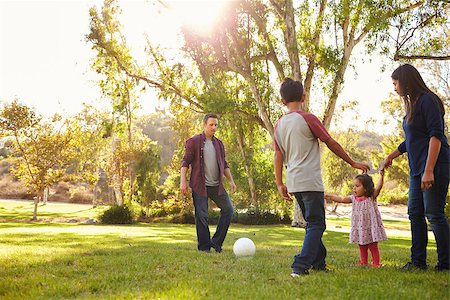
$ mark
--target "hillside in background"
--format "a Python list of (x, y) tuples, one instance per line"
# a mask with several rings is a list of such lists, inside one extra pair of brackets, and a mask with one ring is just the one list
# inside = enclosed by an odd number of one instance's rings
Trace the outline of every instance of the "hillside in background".
[[(161, 147), (161, 163), (163, 167), (160, 182), (163, 183), (167, 175), (165, 168), (171, 161), (173, 154), (176, 149), (176, 136), (169, 126), (169, 120), (161, 114), (154, 114), (141, 117), (137, 124), (143, 131), (143, 133), (158, 143)], [(5, 148), (0, 148), (0, 198), (9, 199), (32, 199), (35, 195), (27, 193), (27, 188), (8, 171), (11, 166), (11, 159), (4, 157), (7, 152)], [(53, 201), (79, 203), (92, 203), (94, 198), (92, 190), (87, 184), (78, 184), (62, 182), (50, 188), (49, 201)], [(359, 132), (360, 138), (358, 145), (362, 150), (371, 151), (377, 151), (381, 150), (380, 144), (384, 136), (371, 132)], [(109, 194), (106, 176), (103, 172), (98, 184), (101, 188), (102, 192), (101, 198), (103, 203), (111, 203), (108, 199), (112, 199)]]

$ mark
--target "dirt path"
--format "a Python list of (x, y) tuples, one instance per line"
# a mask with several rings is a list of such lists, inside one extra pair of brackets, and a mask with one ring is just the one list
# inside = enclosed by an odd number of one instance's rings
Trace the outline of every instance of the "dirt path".
[[(383, 220), (408, 220), (407, 207), (406, 205), (378, 205)], [(339, 204), (337, 208), (336, 213), (331, 213), (331, 205), (327, 205), (327, 215), (339, 218), (351, 218), (351, 212), (352, 208), (351, 204)]]

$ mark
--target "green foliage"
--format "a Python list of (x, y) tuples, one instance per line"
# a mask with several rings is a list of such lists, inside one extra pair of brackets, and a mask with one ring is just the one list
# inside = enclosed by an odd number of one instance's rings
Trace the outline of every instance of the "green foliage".
[(269, 211), (254, 210), (250, 210), (246, 212), (235, 213), (233, 217), (232, 222), (246, 225), (264, 225), (285, 224), (291, 224), (292, 220), (288, 214), (282, 212), (276, 211), (277, 212)]
[(383, 188), (380, 194), (377, 199), (378, 202), (380, 202), (388, 204), (398, 204), (407, 205), (408, 201), (408, 190), (399, 186), (396, 187), (392, 189)]
[(174, 197), (171, 197), (166, 200), (162, 201), (154, 201), (150, 203), (150, 205), (145, 209), (147, 210), (146, 215), (152, 217), (163, 217), (176, 215), (181, 213), (185, 211), (190, 211), (190, 206), (186, 202), (180, 201)]
[(100, 222), (104, 224), (132, 224), (133, 222), (133, 215), (131, 211), (127, 205), (113, 205), (108, 209), (103, 212), (99, 217)]
[[(337, 156), (324, 146), (323, 147), (322, 158), (321, 162), (323, 173), (323, 178), (326, 191), (333, 194), (344, 195), (348, 194), (351, 190), (353, 177), (358, 174), (358, 170), (353, 169), (350, 165)], [(357, 147), (357, 144), (359, 140), (359, 134), (350, 129), (346, 132), (337, 134), (332, 134), (334, 138), (353, 159), (357, 161), (367, 161), (369, 158), (367, 153)]]
[(160, 158), (159, 154), (160, 150), (155, 144), (149, 143), (146, 148), (141, 149), (137, 154), (135, 160), (136, 191), (136, 201), (145, 206), (157, 199), (157, 189), (159, 184), (160, 172)]

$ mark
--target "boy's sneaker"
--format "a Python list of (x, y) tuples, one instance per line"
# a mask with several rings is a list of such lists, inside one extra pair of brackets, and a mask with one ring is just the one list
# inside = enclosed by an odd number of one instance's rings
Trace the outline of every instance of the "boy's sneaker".
[(313, 266), (312, 269), (313, 270), (327, 273), (332, 272), (332, 269), (328, 268), (327, 265), (321, 265), (319, 266)]
[(291, 277), (295, 278), (298, 277), (309, 275), (309, 271), (305, 269), (292, 269)]
[(427, 269), (427, 266), (425, 265), (415, 265), (414, 263), (410, 262), (409, 262), (400, 269), (403, 271), (414, 271), (421, 270), (423, 271)]

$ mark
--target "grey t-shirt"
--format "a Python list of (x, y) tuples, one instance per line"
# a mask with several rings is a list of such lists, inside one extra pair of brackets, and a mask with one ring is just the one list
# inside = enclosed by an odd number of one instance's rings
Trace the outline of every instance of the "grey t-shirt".
[(219, 170), (218, 163), (216, 155), (216, 152), (212, 140), (210, 140), (206, 139), (205, 142), (203, 151), (204, 161), (204, 166), (206, 186), (218, 186), (219, 184)]
[(286, 169), (286, 185), (289, 192), (324, 191), (320, 166), (320, 153), (318, 139), (325, 141), (330, 137), (327, 131), (317, 117), (310, 113), (299, 111), (285, 114), (278, 122), (275, 127), (275, 151), (281, 151)]

